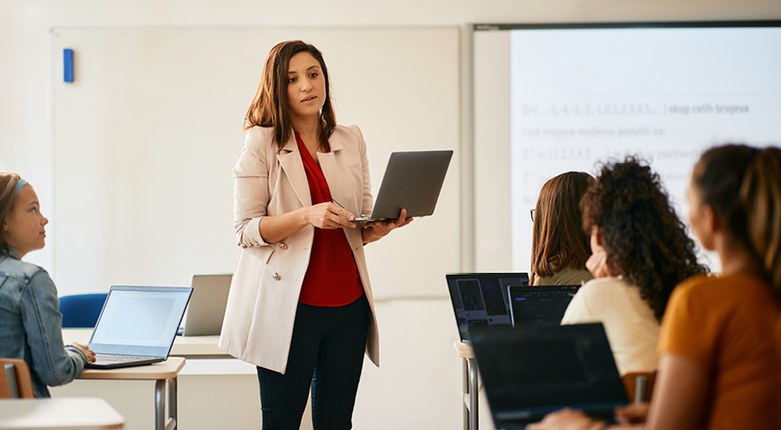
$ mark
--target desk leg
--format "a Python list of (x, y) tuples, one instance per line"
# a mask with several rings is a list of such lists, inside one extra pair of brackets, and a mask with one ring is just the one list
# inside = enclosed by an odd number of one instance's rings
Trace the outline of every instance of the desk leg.
[(168, 380), (168, 414), (169, 418), (166, 424), (166, 430), (170, 430), (178, 428), (178, 416), (177, 406), (178, 402), (177, 397), (177, 378), (175, 377)]
[(155, 394), (154, 392), (155, 399), (155, 430), (165, 430), (166, 415), (165, 412), (165, 390), (166, 380), (155, 380)]
[(468, 365), (469, 380), (470, 418), (470, 430), (478, 430), (479, 425), (478, 422), (478, 402), (479, 398), (478, 381), (478, 373), (476, 359), (471, 358), (467, 359)]
[(463, 418), (463, 430), (469, 430), (469, 416), (469, 407), (466, 402), (467, 399), (470, 394), (469, 387), (469, 369), (468, 360), (464, 358), (462, 361), (463, 366), (462, 381), (462, 389), (463, 397), (462, 395)]

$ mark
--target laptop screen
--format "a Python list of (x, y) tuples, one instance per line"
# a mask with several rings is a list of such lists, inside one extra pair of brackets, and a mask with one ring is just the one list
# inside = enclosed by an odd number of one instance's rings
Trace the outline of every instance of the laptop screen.
[(89, 346), (95, 353), (155, 356), (167, 356), (192, 291), (191, 287), (154, 287), (112, 286), (93, 333)]
[(564, 314), (570, 302), (580, 286), (576, 285), (569, 286), (509, 287), (509, 291), (512, 321), (514, 327), (522, 326), (528, 324), (546, 324), (559, 325)]
[(627, 396), (616, 366), (602, 323), (561, 326), (533, 326), (526, 328), (502, 328), (494, 330), (474, 330), (472, 334), (473, 347), (492, 413), (497, 422), (519, 420), (542, 416), (546, 413), (566, 407), (588, 411), (605, 410), (612, 414), (612, 408), (626, 404)]
[(469, 340), (469, 328), (481, 326), (511, 326), (511, 319), (508, 292), (508, 286), (528, 286), (528, 273), (518, 273), (488, 273), (450, 274), (446, 275), (447, 284), (461, 340)]

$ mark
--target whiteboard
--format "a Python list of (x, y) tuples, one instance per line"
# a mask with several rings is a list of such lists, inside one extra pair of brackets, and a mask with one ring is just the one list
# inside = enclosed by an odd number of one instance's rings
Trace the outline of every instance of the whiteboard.
[[(280, 40), (301, 39), (316, 45), (323, 53), (330, 72), (337, 120), (341, 124), (359, 124), (367, 141), (373, 192), (377, 190), (391, 151), (453, 148), (455, 152), (434, 216), (419, 219), (377, 243), (367, 245), (367, 259), (376, 298), (446, 296), (444, 273), (458, 271), (460, 262), (460, 50), (459, 27), (351, 27), (347, 28), (201, 27), (53, 28), (53, 126), (54, 204), (52, 220), (54, 259), (53, 273), (62, 293), (104, 291), (114, 284), (188, 285), (193, 274), (233, 272), (238, 252), (232, 225), (233, 167), (243, 145), (242, 119), (256, 88), (267, 51)], [(63, 83), (63, 48), (74, 49), (74, 83)]]

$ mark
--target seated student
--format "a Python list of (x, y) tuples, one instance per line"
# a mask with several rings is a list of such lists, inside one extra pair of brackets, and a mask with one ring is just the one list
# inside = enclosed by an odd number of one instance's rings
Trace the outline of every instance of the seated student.
[[(610, 428), (683, 429), (781, 429), (781, 373), (778, 369), (781, 358), (781, 149), (775, 147), (760, 149), (739, 145), (726, 145), (706, 151), (695, 166), (687, 195), (690, 206), (689, 219), (692, 230), (705, 249), (716, 251), (721, 261), (722, 275), (718, 277), (697, 276), (685, 281), (676, 288), (664, 317), (659, 348), (661, 354), (657, 379), (651, 404), (634, 405), (618, 411), (617, 415), (624, 425)], [(578, 412), (569, 410), (551, 414), (530, 429), (600, 429), (606, 427)]]
[(57, 291), (48, 273), (42, 268), (21, 260), (28, 252), (43, 248), (45, 244), (45, 227), (49, 220), (40, 213), (40, 206), (35, 190), (15, 173), (0, 173), (0, 221), (2, 225), (0, 232), (0, 357), (23, 359), (30, 367), (35, 397), (51, 397), (47, 386), (56, 386), (70, 382), (79, 375), (87, 362), (94, 362), (95, 354), (82, 344), (63, 346), (61, 320)]
[(620, 373), (656, 371), (658, 361), (657, 348), (661, 319), (673, 288), (681, 281), (706, 269), (697, 262), (694, 243), (686, 234), (684, 225), (676, 215), (657, 175), (644, 163), (630, 157), (624, 161), (604, 165), (594, 184), (586, 192), (581, 202), (583, 213), (583, 229), (591, 233), (591, 248), (593, 253), (586, 264), (595, 278), (584, 285), (573, 298), (563, 317), (562, 324), (593, 322), (603, 322)]
[(566, 172), (547, 181), (541, 189), (535, 208), (532, 213), (533, 231), (530, 285), (578, 285), (593, 278), (585, 267), (585, 263), (591, 254), (588, 243), (588, 237), (582, 230), (579, 202), (585, 191), (595, 181), (592, 176), (583, 172)]

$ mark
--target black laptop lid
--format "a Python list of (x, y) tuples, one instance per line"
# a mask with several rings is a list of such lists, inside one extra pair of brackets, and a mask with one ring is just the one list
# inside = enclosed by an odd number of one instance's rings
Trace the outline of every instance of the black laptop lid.
[(559, 325), (570, 302), (581, 285), (569, 285), (567, 286), (512, 286), (508, 288), (512, 320), (512, 326), (517, 327), (533, 324)]
[(508, 326), (512, 324), (511, 319), (508, 292), (508, 288), (512, 286), (527, 286), (529, 281), (528, 273), (516, 272), (514, 273), (479, 273), (447, 274), (446, 278), (450, 297), (460, 336), (462, 341), (469, 339), (469, 328), (480, 326), (490, 327), (497, 326)]
[(617, 368), (602, 323), (558, 326), (531, 326), (527, 328), (497, 328), (493, 329), (475, 328), (471, 331), (472, 344), (492, 414), (498, 429), (509, 425), (538, 421), (547, 413), (567, 407), (582, 410), (595, 415), (610, 418), (613, 408), (627, 404), (628, 398)]

